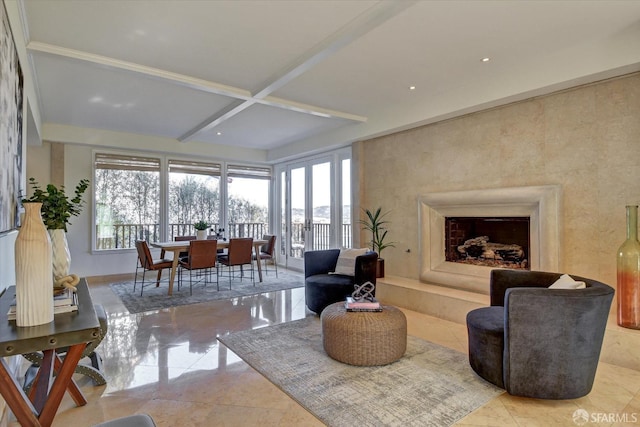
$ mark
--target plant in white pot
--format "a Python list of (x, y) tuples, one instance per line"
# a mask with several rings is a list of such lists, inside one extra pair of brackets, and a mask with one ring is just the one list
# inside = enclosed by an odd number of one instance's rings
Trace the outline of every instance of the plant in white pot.
[(57, 187), (53, 184), (48, 184), (44, 190), (34, 178), (29, 178), (29, 183), (34, 193), (30, 197), (21, 199), (23, 203), (33, 202), (42, 203), (41, 210), (42, 219), (51, 237), (53, 272), (55, 282), (69, 275), (70, 261), (70, 254), (66, 236), (67, 226), (71, 225), (70, 218), (80, 214), (85, 203), (82, 197), (89, 186), (89, 180), (85, 179), (80, 180), (75, 189), (73, 198), (69, 198), (65, 191), (65, 186)]
[(194, 227), (197, 231), (197, 239), (200, 240), (204, 240), (208, 237), (206, 235), (206, 231), (209, 227), (209, 224), (206, 222), (202, 220), (199, 221), (193, 224)]
[(389, 222), (383, 219), (389, 212), (382, 213), (381, 206), (372, 212), (370, 209), (365, 209), (366, 219), (358, 221), (363, 227), (363, 229), (373, 233), (369, 243), (373, 251), (377, 252), (378, 256), (377, 273), (377, 277), (384, 277), (384, 260), (381, 256), (382, 251), (386, 248), (391, 247), (395, 247), (393, 242), (386, 241), (388, 231), (385, 227)]

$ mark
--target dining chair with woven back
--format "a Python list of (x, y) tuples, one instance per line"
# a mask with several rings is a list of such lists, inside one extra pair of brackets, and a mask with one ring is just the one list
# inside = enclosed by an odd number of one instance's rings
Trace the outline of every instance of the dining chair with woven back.
[[(178, 280), (179, 286), (182, 281), (182, 269), (189, 270), (189, 275), (190, 295), (192, 295), (194, 271), (203, 270), (202, 280), (204, 280), (204, 285), (210, 282), (207, 277), (211, 278), (211, 269), (216, 268), (217, 252), (217, 240), (191, 240), (187, 257), (179, 259), (180, 267)], [(216, 284), (219, 291), (219, 284), (217, 270), (216, 273)]]
[(229, 279), (229, 285), (231, 290), (231, 282), (234, 275), (235, 269), (236, 266), (240, 266), (240, 275), (241, 281), (244, 276), (244, 266), (249, 264), (251, 273), (251, 279), (255, 287), (255, 281), (253, 265), (253, 238), (231, 238), (229, 241), (228, 252), (226, 255), (218, 256), (218, 263), (227, 267), (227, 272)]
[(268, 273), (267, 265), (269, 260), (273, 264), (275, 271), (277, 277), (278, 277), (277, 264), (275, 255), (276, 241), (276, 235), (263, 235), (262, 239), (267, 241), (267, 243), (261, 246), (259, 253), (259, 260), (254, 253), (253, 258), (259, 262), (264, 261), (264, 269), (265, 273)]
[(147, 271), (157, 271), (156, 287), (158, 287), (160, 282), (163, 269), (172, 269), (172, 260), (166, 259), (154, 260), (150, 250), (148, 244), (145, 240), (136, 240), (135, 244), (138, 256), (138, 261), (136, 265), (136, 269), (134, 281), (134, 293), (136, 288), (139, 268), (143, 270), (141, 288), (141, 296), (142, 296), (145, 284), (145, 275)]

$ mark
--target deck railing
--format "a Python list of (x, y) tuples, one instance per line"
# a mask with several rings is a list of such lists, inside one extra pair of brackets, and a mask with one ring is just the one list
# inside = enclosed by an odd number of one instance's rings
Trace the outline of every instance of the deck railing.
[[(135, 240), (145, 240), (152, 242), (160, 240), (160, 224), (115, 224), (110, 226), (102, 225), (96, 225), (97, 244), (96, 250), (135, 248)], [(221, 234), (223, 238), (251, 237), (259, 240), (265, 234), (269, 234), (268, 224), (262, 223), (237, 223), (229, 225)], [(330, 249), (330, 234), (331, 224), (315, 223), (312, 226), (314, 250)], [(292, 228), (292, 236), (291, 255), (297, 257), (303, 257), (305, 236), (303, 223), (293, 223)], [(191, 224), (170, 224), (168, 240), (173, 240), (175, 236), (190, 235), (196, 235), (196, 231)], [(346, 247), (350, 246), (352, 229), (351, 224), (342, 224), (343, 241), (341, 246)], [(219, 228), (219, 224), (211, 224), (209, 234), (215, 234)]]

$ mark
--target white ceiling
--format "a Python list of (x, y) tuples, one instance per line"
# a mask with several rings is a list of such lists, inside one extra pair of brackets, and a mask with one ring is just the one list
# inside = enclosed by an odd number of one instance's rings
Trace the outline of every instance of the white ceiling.
[(273, 159), (283, 152), (306, 151), (343, 144), (574, 85), (640, 69), (640, 1), (267, 1), (21, 0), (27, 45), (36, 80), (43, 122), (174, 138), (177, 144), (191, 141), (267, 150)]

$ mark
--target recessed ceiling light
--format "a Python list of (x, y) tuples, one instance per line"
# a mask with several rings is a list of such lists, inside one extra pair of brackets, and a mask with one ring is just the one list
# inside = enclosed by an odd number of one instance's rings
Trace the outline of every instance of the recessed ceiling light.
[(222, 132), (217, 132), (217, 134), (218, 136), (222, 135)]
[(489, 62), (490, 60), (490, 58), (489, 57), (485, 57), (480, 61), (485, 62)]
[(408, 89), (411, 90), (415, 90), (416, 88), (416, 86), (409, 86)]

